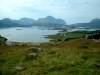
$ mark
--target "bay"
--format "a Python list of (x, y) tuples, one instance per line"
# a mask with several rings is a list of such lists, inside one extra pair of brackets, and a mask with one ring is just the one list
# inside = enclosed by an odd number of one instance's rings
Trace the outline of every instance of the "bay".
[(50, 39), (46, 38), (45, 39), (45, 35), (51, 35), (59, 33), (58, 32), (58, 30), (50, 30), (47, 28), (35, 26), (31, 27), (18, 27), (4, 28), (0, 28), (0, 35), (7, 38), (9, 41), (16, 42), (49, 42)]

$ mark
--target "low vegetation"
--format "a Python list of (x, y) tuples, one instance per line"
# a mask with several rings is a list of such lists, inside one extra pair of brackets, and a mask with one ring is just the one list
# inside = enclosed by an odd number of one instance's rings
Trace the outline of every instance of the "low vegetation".
[(74, 39), (88, 38), (89, 39), (100, 39), (100, 30), (95, 30), (97, 31), (77, 31), (65, 33), (61, 32), (63, 33), (59, 33), (55, 35), (49, 35), (45, 38), (49, 38), (54, 40), (50, 40), (53, 41), (57, 42), (62, 41), (68, 41)]
[[(42, 43), (39, 45), (35, 45), (36, 48), (41, 48), (44, 50), (41, 52), (34, 52), (27, 50), (30, 46), (0, 46), (0, 75), (67, 75), (99, 75), (100, 73), (100, 42), (96, 42), (96, 41), (91, 39), (87, 39), (83, 38), (84, 39), (74, 39), (69, 41), (65, 41), (60, 43)], [(29, 56), (30, 53), (34, 55)], [(16, 69), (16, 67), (18, 68), (20, 69)], [(100, 41), (99, 39), (98, 41)]]

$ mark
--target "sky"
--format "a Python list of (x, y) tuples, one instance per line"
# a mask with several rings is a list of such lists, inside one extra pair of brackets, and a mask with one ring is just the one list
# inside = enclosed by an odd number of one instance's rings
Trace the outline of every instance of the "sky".
[(85, 23), (89, 22), (93, 19), (98, 18), (100, 19), (100, 0), (0, 0), (0, 20), (4, 18), (6, 18), (17, 19), (17, 20), (23, 17), (31, 18), (35, 20), (39, 19), (40, 18), (44, 18), (48, 16), (52, 16), (56, 18), (57, 19), (62, 18), (60, 19), (66, 20), (64, 21), (68, 24), (81, 23)]

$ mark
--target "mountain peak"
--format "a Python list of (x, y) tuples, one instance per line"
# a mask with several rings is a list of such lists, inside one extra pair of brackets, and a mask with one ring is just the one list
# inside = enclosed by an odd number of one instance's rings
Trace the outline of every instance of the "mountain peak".
[(24, 18), (19, 19), (20, 23), (24, 25), (28, 25), (31, 24), (35, 22), (35, 20), (31, 18), (28, 18), (24, 17)]
[(9, 18), (5, 18), (2, 20), (12, 20)]
[(47, 16), (46, 18), (40, 18), (36, 21), (39, 22), (45, 22), (50, 23), (61, 24), (66, 25), (66, 22), (64, 20), (60, 19), (55, 19), (55, 18), (51, 16)]
[(100, 19), (96, 18), (94, 19), (89, 23), (100, 22)]
[(55, 19), (55, 18), (51, 16), (47, 16), (46, 19)]

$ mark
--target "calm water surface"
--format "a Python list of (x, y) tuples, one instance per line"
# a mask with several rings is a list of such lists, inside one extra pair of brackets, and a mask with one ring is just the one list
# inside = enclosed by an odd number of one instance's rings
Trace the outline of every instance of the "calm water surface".
[(56, 30), (48, 30), (48, 29), (35, 26), (31, 27), (18, 27), (8, 28), (4, 28), (0, 29), (0, 35), (7, 38), (9, 41), (18, 42), (47, 42), (51, 39), (44, 38), (45, 36), (43, 35), (50, 35), (58, 33), (58, 31)]

